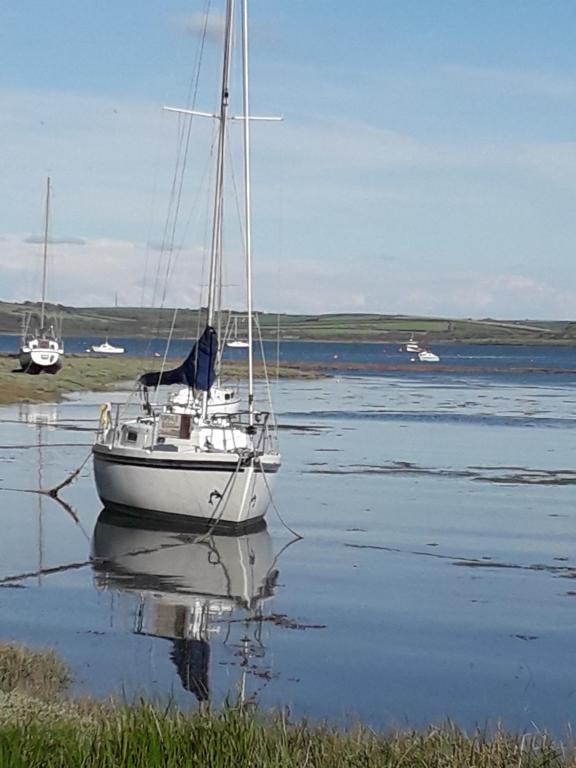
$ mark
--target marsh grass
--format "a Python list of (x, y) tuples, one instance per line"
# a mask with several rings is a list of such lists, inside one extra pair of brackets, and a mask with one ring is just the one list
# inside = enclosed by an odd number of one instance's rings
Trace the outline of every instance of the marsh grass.
[[(79, 391), (106, 391), (125, 383), (129, 388), (139, 375), (145, 371), (158, 370), (161, 361), (153, 359), (130, 358), (126, 357), (112, 358), (97, 358), (86, 355), (66, 355), (62, 369), (56, 375), (40, 374), (35, 376), (20, 372), (18, 361), (13, 357), (0, 355), (0, 405), (23, 402), (35, 403), (60, 401), (67, 393)], [(318, 373), (309, 369), (301, 370), (296, 365), (282, 365), (277, 374), (282, 378), (318, 378)], [(234, 377), (242, 377), (245, 373), (245, 365), (227, 362), (224, 367), (224, 374)], [(261, 365), (256, 365), (255, 376), (262, 376), (264, 372)], [(177, 361), (170, 360), (168, 366), (178, 365)]]
[(33, 715), (26, 722), (0, 726), (0, 765), (4, 768), (124, 768), (180, 768), (189, 766), (207, 768), (348, 768), (366, 766), (430, 768), (563, 768), (575, 765), (572, 752), (541, 734), (518, 737), (499, 731), (490, 735), (479, 731), (470, 736), (450, 725), (421, 732), (397, 732), (381, 735), (360, 726), (344, 731), (305, 722), (291, 723), (285, 715), (266, 716), (240, 708), (228, 707), (217, 713), (206, 710), (191, 714), (162, 710), (145, 703), (132, 707), (109, 706), (101, 709), (88, 725), (82, 717), (39, 722)]
[(72, 679), (68, 668), (53, 650), (42, 650), (36, 651), (14, 644), (0, 644), (0, 692), (6, 694), (17, 693), (43, 700), (52, 701), (56, 698), (61, 697), (67, 690)]

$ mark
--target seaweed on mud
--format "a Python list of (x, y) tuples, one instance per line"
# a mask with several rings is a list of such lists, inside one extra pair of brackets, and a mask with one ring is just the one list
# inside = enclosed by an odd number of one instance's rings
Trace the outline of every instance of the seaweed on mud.
[(295, 621), (285, 614), (273, 613), (269, 615), (261, 615), (248, 618), (236, 619), (224, 619), (222, 623), (230, 624), (237, 623), (271, 623), (277, 626), (289, 629), (303, 630), (310, 629), (325, 629), (327, 625), (319, 624), (307, 624)]
[[(468, 479), (475, 482), (518, 485), (552, 485), (559, 486), (576, 484), (576, 471), (563, 469), (535, 469), (515, 467), (468, 467), (460, 469), (452, 468), (438, 468), (418, 466), (408, 461), (393, 461), (385, 464), (355, 464), (325, 468), (315, 468), (304, 471), (308, 474), (343, 475), (384, 475), (388, 474), (429, 476), (462, 479)], [(491, 474), (497, 472), (501, 474)]]
[(516, 634), (512, 636), (514, 637), (521, 640), (530, 641), (538, 639), (538, 636), (534, 635), (518, 634)]
[(309, 434), (315, 436), (324, 434), (326, 431), (330, 431), (332, 427), (316, 425), (305, 425), (283, 424), (278, 424), (278, 431), (288, 431), (294, 434)]
[(551, 565), (538, 563), (532, 564), (525, 564), (495, 561), (488, 556), (477, 558), (462, 557), (434, 552), (418, 550), (404, 550), (400, 548), (383, 545), (369, 544), (361, 544), (346, 542), (344, 546), (356, 549), (367, 549), (393, 553), (406, 554), (449, 561), (453, 566), (481, 569), (491, 569), (514, 570), (537, 572), (544, 572), (561, 578), (576, 579), (576, 567), (568, 565)]

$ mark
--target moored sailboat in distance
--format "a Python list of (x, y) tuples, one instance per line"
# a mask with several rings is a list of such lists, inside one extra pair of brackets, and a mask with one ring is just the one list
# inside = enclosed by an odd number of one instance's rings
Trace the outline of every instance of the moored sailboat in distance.
[(227, 340), (226, 345), (230, 348), (246, 349), (249, 345), (247, 341), (243, 339), (239, 338), (238, 331), (238, 317), (234, 317), (234, 326), (233, 335)]
[[(242, 0), (242, 65), (244, 204), (242, 231), (245, 264), (248, 380), (246, 398), (242, 408), (234, 390), (222, 387), (219, 373), (222, 345), (217, 329), (221, 297), (224, 189), (229, 113), (231, 60), (234, 22), (234, 0), (226, 0), (226, 20), (219, 111), (215, 114), (176, 110), (185, 113), (213, 117), (218, 121), (208, 296), (204, 330), (181, 365), (174, 369), (143, 374), (139, 380), (142, 393), (142, 412), (135, 418), (126, 418), (104, 411), (93, 452), (96, 489), (105, 506), (137, 516), (161, 516), (214, 528), (247, 529), (260, 524), (270, 502), (273, 479), (280, 466), (276, 424), (271, 409), (257, 409), (254, 388), (250, 163), (250, 119), (248, 92), (247, 0)], [(162, 403), (155, 402), (161, 386), (180, 384), (180, 390)]]
[(64, 351), (60, 330), (54, 320), (49, 324), (46, 314), (47, 263), (48, 255), (48, 241), (51, 187), (51, 180), (48, 176), (46, 192), (43, 251), (42, 290), (39, 324), (36, 329), (32, 329), (33, 316), (31, 312), (26, 313), (23, 319), (22, 340), (19, 355), (19, 360), (22, 370), (30, 374), (38, 374), (44, 372), (54, 374), (58, 372), (62, 366)]
[(406, 352), (411, 352), (409, 353), (418, 352), (420, 349), (419, 343), (414, 337), (414, 333), (411, 333), (410, 339), (406, 343), (405, 348)]

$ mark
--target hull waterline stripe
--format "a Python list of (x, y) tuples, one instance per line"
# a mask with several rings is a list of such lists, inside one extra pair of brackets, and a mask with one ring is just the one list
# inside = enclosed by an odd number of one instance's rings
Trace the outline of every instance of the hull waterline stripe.
[(100, 497), (104, 507), (99, 519), (103, 522), (119, 525), (120, 521), (124, 520), (124, 527), (131, 527), (178, 532), (203, 533), (208, 531), (223, 535), (236, 536), (245, 533), (252, 533), (267, 529), (263, 515), (247, 519), (241, 522), (235, 522), (214, 518), (190, 516), (182, 514), (133, 507), (110, 501)]
[[(149, 468), (193, 471), (212, 472), (242, 473), (251, 465), (247, 464), (238, 465), (238, 461), (230, 462), (217, 462), (174, 460), (150, 458), (141, 459), (137, 457), (123, 456), (108, 454), (98, 451), (93, 451), (94, 458), (105, 462), (114, 464)], [(279, 469), (279, 464), (267, 465), (259, 461), (254, 467), (255, 473), (275, 474)]]

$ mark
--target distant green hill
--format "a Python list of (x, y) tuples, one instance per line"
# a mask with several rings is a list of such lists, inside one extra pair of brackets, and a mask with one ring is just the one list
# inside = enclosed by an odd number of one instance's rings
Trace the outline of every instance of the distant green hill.
[[(526, 344), (576, 344), (576, 321), (502, 321), (495, 319), (454, 319), (400, 315), (356, 314), (294, 315), (286, 314), (257, 313), (257, 319), (264, 339), (328, 341), (368, 341), (384, 343), (403, 343), (413, 334), (429, 343), (446, 342)], [(81, 308), (50, 304), (48, 313), (62, 317), (64, 336), (89, 336), (134, 337), (167, 336), (174, 317), (174, 308), (161, 309), (133, 307), (93, 307)], [(0, 302), (0, 333), (20, 334), (23, 314), (27, 311), (38, 312), (38, 305), (28, 302), (21, 304)], [(193, 338), (202, 321), (201, 310), (181, 309), (177, 312), (173, 335), (177, 338)]]

